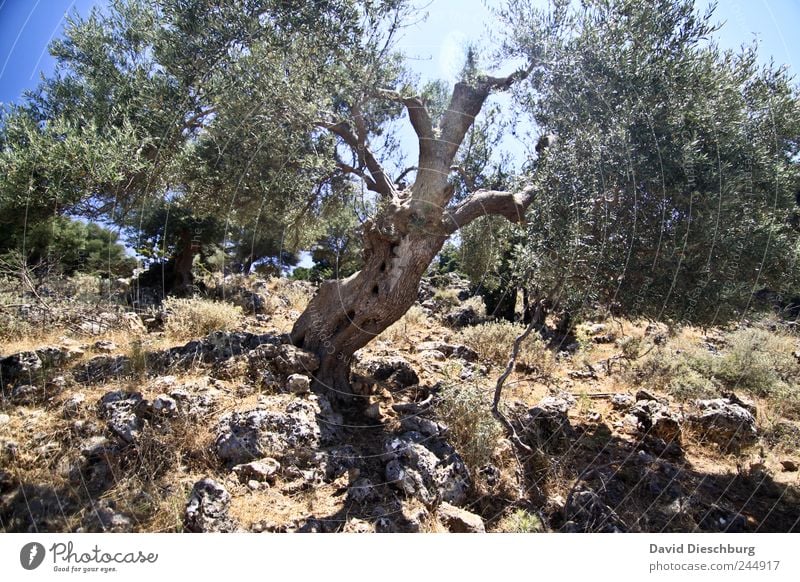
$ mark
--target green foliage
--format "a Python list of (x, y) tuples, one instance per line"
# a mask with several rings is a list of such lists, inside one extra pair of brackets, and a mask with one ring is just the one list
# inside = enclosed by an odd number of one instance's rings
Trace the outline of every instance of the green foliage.
[(101, 275), (107, 277), (129, 277), (136, 266), (136, 260), (126, 255), (125, 248), (117, 242), (117, 233), (94, 223), (88, 223), (60, 216), (56, 216), (40, 222), (29, 224), (25, 232), (18, 232), (5, 243), (7, 252), (24, 252), (27, 264), (38, 276), (51, 275), (59, 275), (70, 276), (78, 272), (93, 275)]
[(800, 364), (794, 354), (797, 350), (797, 343), (792, 337), (755, 328), (739, 330), (729, 337), (730, 347), (714, 367), (714, 374), (727, 385), (734, 388), (740, 388), (758, 396), (775, 398), (786, 397), (800, 399)]
[(538, 194), (530, 211), (526, 245), (517, 254), (519, 269), (549, 297), (574, 310), (600, 302), (632, 315), (700, 322), (721, 321), (742, 314), (755, 288), (766, 287), (782, 293), (796, 288), (800, 278), (797, 235), (788, 218), (795, 209), (795, 193), (800, 182), (796, 160), (799, 152), (800, 112), (797, 89), (785, 69), (757, 66), (755, 48), (744, 48), (740, 53), (722, 52), (709, 40), (715, 31), (708, 15), (697, 14), (689, 0), (660, 0), (654, 3), (638, 3), (621, 0), (590, 0), (578, 7), (561, 1), (548, 13), (528, 9), (528, 2), (512, 2), (502, 16), (509, 34), (508, 45), (538, 65), (517, 95), (523, 110), (536, 126), (559, 136), (558, 144), (529, 163)]
[[(466, 345), (476, 351), (481, 358), (497, 366), (505, 366), (510, 358), (512, 348), (515, 338), (525, 330), (524, 326), (505, 321), (498, 321), (467, 327), (460, 331), (457, 337), (457, 341)], [(554, 364), (553, 356), (539, 337), (533, 334), (522, 343), (517, 360), (518, 365), (529, 368), (534, 368), (543, 373), (549, 372)]]
[(746, 392), (753, 396), (764, 398), (784, 409), (785, 413), (793, 416), (800, 413), (800, 363), (794, 355), (797, 349), (796, 340), (791, 336), (755, 328), (744, 328), (725, 335), (724, 348), (717, 354), (697, 346), (675, 348), (671, 345), (656, 350), (636, 363), (629, 372), (632, 381), (647, 388), (669, 393), (680, 399), (718, 397), (722, 389)]
[(502, 519), (499, 524), (498, 529), (503, 532), (510, 533), (541, 533), (546, 531), (545, 526), (540, 517), (523, 509), (517, 509)]
[(316, 240), (310, 253), (314, 264), (309, 273), (309, 280), (316, 282), (347, 277), (360, 269), (363, 263), (360, 234), (361, 220), (355, 208), (355, 199), (351, 193), (339, 200), (333, 200), (327, 203), (320, 214), (321, 222), (313, 236)]
[(471, 472), (475, 473), (490, 461), (493, 452), (503, 435), (502, 428), (497, 420), (491, 414), (491, 395), (486, 389), (474, 384), (447, 384), (440, 393), (436, 408), (438, 414), (448, 426), (451, 441)]
[[(282, 264), (292, 264), (291, 253), (315, 241), (309, 237), (326, 201), (350, 188), (350, 179), (336, 168), (337, 142), (330, 133), (318, 130), (319, 120), (332, 116), (351, 117), (350, 107), (376, 88), (404, 84), (401, 63), (390, 49), (394, 25), (405, 17), (405, 2), (394, 0), (338, 0), (322, 3), (288, 3), (276, 0), (240, 1), (116, 0), (84, 19), (69, 17), (63, 38), (50, 45), (58, 67), (25, 101), (4, 111), (0, 123), (0, 226), (9, 226), (0, 237), (1, 249), (4, 235), (44, 216), (67, 212), (109, 220), (127, 227), (148, 259), (159, 260), (187, 251), (178, 243), (184, 223), (192, 229), (192, 236), (225, 247), (233, 265), (244, 270), (261, 260), (277, 257)], [(388, 154), (396, 145), (384, 122), (400, 114), (399, 104), (379, 102), (366, 107), (368, 133), (382, 136)], [(172, 210), (171, 221), (166, 220), (164, 208)]]

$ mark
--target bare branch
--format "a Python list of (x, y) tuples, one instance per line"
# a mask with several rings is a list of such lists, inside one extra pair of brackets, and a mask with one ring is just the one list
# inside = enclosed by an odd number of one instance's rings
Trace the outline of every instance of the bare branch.
[(343, 172), (355, 175), (359, 177), (363, 180), (370, 191), (381, 193), (373, 179), (364, 172), (348, 164), (337, 159), (336, 162), (337, 167), (343, 171)]
[(327, 129), (339, 137), (356, 152), (360, 163), (366, 167), (370, 174), (374, 187), (370, 189), (386, 196), (392, 197), (396, 196), (396, 189), (378, 161), (366, 143), (366, 130), (363, 117), (359, 114), (355, 115), (361, 136), (354, 132), (349, 123), (343, 121), (335, 123), (317, 121), (315, 125)]
[(534, 63), (529, 63), (527, 67), (523, 69), (520, 69), (505, 77), (501, 77), (483, 76), (479, 78), (479, 83), (485, 84), (492, 90), (506, 90), (514, 84), (527, 78), (533, 70), (534, 66)]
[[(379, 89), (378, 95), (387, 99), (404, 104), (408, 112), (411, 123), (420, 141), (420, 146), (422, 146), (423, 141), (428, 142), (434, 138), (433, 124), (428, 111), (423, 101), (419, 96), (407, 97), (403, 97), (399, 92), (386, 89)], [(426, 146), (430, 146), (429, 142)]]
[(481, 110), (488, 96), (495, 90), (505, 90), (515, 83), (527, 77), (533, 69), (532, 63), (526, 69), (522, 69), (505, 77), (480, 76), (473, 82), (463, 82), (456, 83), (447, 109), (441, 121), (437, 151), (437, 156), (440, 166), (423, 162), (421, 157), (420, 166), (446, 171), (452, 162), (468, 130)]
[(407, 168), (401, 172), (395, 180), (395, 184), (399, 184), (410, 172), (416, 171), (418, 170), (417, 166), (412, 166), (408, 168)]
[(511, 440), (520, 450), (530, 454), (533, 453), (532, 449), (521, 440), (516, 431), (513, 425), (499, 408), (503, 385), (514, 369), (516, 362), (522, 343), (532, 332), (535, 326), (535, 319), (532, 319), (526, 328), (520, 335), (515, 338), (512, 349), (512, 353), (504, 371), (498, 379), (495, 389), (492, 406), (492, 413), (497, 420), (505, 427), (508, 436)]
[(502, 216), (511, 222), (518, 223), (524, 222), (525, 211), (532, 202), (535, 196), (535, 190), (531, 184), (516, 193), (503, 191), (483, 190), (476, 191), (466, 200), (444, 215), (442, 225), (446, 232), (451, 234), (481, 216), (492, 215)]

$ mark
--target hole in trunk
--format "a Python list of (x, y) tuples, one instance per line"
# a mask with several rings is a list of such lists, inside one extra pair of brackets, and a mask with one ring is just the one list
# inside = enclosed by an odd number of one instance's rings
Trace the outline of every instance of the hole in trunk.
[(379, 293), (379, 287), (380, 286), (376, 285), (372, 288), (372, 294), (377, 296)]
[(387, 267), (386, 262), (382, 262), (380, 266), (380, 270), (381, 272), (385, 272)]

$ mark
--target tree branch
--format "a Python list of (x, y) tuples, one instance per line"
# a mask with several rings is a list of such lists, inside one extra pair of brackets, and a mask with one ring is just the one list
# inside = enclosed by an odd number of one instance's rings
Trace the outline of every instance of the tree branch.
[(533, 453), (532, 449), (520, 439), (513, 425), (500, 409), (500, 403), (503, 385), (515, 368), (516, 362), (522, 343), (532, 332), (535, 326), (535, 320), (532, 319), (524, 331), (516, 337), (513, 343), (512, 352), (506, 367), (504, 371), (498, 379), (496, 384), (491, 411), (493, 415), (505, 428), (508, 436), (513, 443), (522, 451), (529, 454)]
[(467, 225), (477, 218), (488, 215), (495, 215), (502, 216), (511, 222), (518, 223), (524, 222), (525, 211), (535, 197), (535, 190), (531, 184), (516, 193), (503, 191), (483, 190), (476, 191), (466, 200), (445, 214), (442, 219), (442, 225), (446, 232), (450, 234)]
[[(496, 90), (505, 90), (515, 83), (527, 77), (533, 69), (533, 64), (505, 77), (478, 76), (474, 81), (462, 81), (455, 84), (449, 103), (440, 123), (438, 135), (434, 139), (428, 155), (424, 155), (421, 148), (419, 165), (421, 169), (418, 177), (438, 185), (446, 182), (450, 167), (469, 129), (473, 124), (489, 95)], [(444, 206), (448, 200), (425, 200), (435, 206)]]
[(361, 178), (365, 183), (368, 190), (381, 193), (373, 179), (364, 172), (342, 161), (337, 159), (335, 163), (339, 169), (346, 173), (355, 175)]
[(317, 126), (325, 128), (338, 136), (355, 151), (361, 164), (365, 165), (370, 174), (374, 188), (369, 189), (389, 197), (396, 197), (396, 190), (379, 162), (366, 143), (366, 129), (363, 118), (359, 112), (356, 116), (356, 122), (360, 129), (361, 136), (354, 132), (349, 123), (343, 121), (335, 123), (320, 121), (316, 122)]
[(402, 171), (395, 180), (395, 184), (399, 184), (410, 172), (416, 171), (418, 170), (417, 166), (411, 166)]
[(379, 89), (377, 93), (380, 96), (390, 100), (404, 104), (408, 112), (410, 121), (420, 141), (421, 147), (423, 141), (431, 141), (434, 137), (433, 124), (428, 111), (420, 96), (404, 97), (397, 91), (386, 89)]

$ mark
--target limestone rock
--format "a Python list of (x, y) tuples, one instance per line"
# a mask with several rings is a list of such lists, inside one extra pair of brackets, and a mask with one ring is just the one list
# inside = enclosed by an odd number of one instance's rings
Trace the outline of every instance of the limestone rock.
[(233, 471), (239, 478), (240, 482), (246, 482), (252, 480), (259, 482), (270, 481), (274, 481), (281, 464), (277, 460), (267, 457), (260, 460), (234, 466)]
[(287, 455), (299, 455), (306, 454), (320, 445), (321, 433), (317, 418), (321, 410), (315, 400), (293, 400), (285, 408), (283, 413), (260, 409), (229, 413), (221, 417), (216, 429), (215, 451), (221, 460), (236, 464), (240, 464), (268, 456), (273, 456), (280, 460)]
[(437, 514), (439, 518), (451, 533), (485, 533), (485, 527), (482, 518), (475, 514), (447, 503), (443, 502), (437, 509)]
[(294, 394), (304, 394), (310, 392), (310, 380), (308, 376), (301, 374), (291, 374), (287, 379), (287, 387), (290, 392)]
[(205, 478), (196, 483), (193, 488), (184, 513), (184, 527), (186, 531), (199, 533), (210, 532), (232, 532), (238, 529), (237, 525), (229, 518), (228, 511), (231, 499), (230, 493), (220, 484), (209, 478)]
[(617, 533), (624, 532), (628, 529), (611, 507), (609, 507), (593, 489), (584, 488), (572, 492), (568, 498), (564, 511), (566, 520), (562, 530), (568, 532), (597, 533)]
[(143, 425), (142, 420), (137, 414), (145, 401), (139, 392), (128, 392), (119, 390), (106, 393), (99, 401), (99, 413), (102, 418), (106, 419), (109, 430), (127, 443), (133, 443), (138, 437)]
[(405, 387), (415, 385), (419, 383), (419, 377), (406, 359), (399, 357), (392, 357), (390, 358), (375, 358), (361, 362), (360, 367), (364, 369), (366, 374), (376, 380), (388, 383), (398, 387)]
[(466, 499), (471, 483), (468, 471), (460, 457), (449, 445), (438, 439), (429, 439), (418, 433), (409, 432), (401, 436), (388, 439), (384, 445), (385, 477), (387, 482), (407, 495), (419, 499), (422, 503), (429, 505), (441, 500), (456, 505), (463, 503)]
[(688, 419), (693, 428), (699, 433), (700, 437), (716, 443), (725, 450), (734, 449), (755, 443), (758, 435), (755, 417), (748, 410), (726, 398), (716, 399), (695, 401), (697, 412), (690, 414)]

